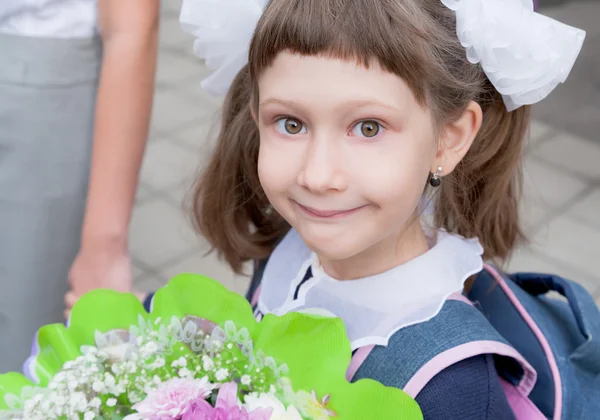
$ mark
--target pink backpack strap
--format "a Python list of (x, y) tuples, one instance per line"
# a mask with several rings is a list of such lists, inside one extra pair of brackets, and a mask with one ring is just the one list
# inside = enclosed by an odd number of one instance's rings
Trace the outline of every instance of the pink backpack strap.
[(258, 302), (260, 295), (262, 285), (258, 285), (252, 297), (251, 302), (251, 306), (254, 307)]
[[(353, 356), (349, 367), (346, 373), (346, 378), (350, 382), (360, 367), (370, 354), (374, 347), (375, 346), (371, 345), (359, 348)], [(465, 296), (458, 292), (456, 292), (449, 296), (446, 300), (456, 300), (461, 301), (470, 305), (473, 305)]]
[(496, 283), (504, 292), (538, 340), (545, 354), (552, 373), (552, 377), (555, 385), (555, 406), (553, 420), (560, 420), (562, 411), (562, 383), (557, 363), (551, 348), (546, 338), (541, 330), (519, 300), (506, 281), (493, 266), (484, 263), (484, 270), (488, 272), (494, 279)]
[(346, 377), (348, 381), (351, 381), (354, 376), (360, 367), (367, 358), (375, 346), (373, 345), (363, 347), (359, 348), (353, 356), (349, 367), (346, 373)]

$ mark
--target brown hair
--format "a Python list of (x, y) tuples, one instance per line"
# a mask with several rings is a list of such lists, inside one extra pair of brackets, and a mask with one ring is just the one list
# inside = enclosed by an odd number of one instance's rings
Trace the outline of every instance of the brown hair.
[(196, 227), (236, 272), (241, 272), (245, 260), (266, 258), (290, 227), (277, 213), (272, 212), (259, 181), (257, 170), (259, 134), (251, 112), (258, 102), (257, 78), (282, 50), (307, 55), (326, 55), (337, 58), (354, 60), (366, 66), (376, 60), (385, 69), (403, 78), (411, 88), (418, 102), (430, 108), (437, 124), (458, 118), (471, 100), (477, 102), (483, 110), (483, 123), (471, 149), (453, 172), (444, 178), (435, 201), (435, 226), (468, 237), (478, 237), (483, 245), (486, 258), (505, 259), (523, 235), (519, 223), (517, 204), (520, 192), (522, 148), (529, 121), (529, 106), (508, 113), (501, 96), (492, 86), (480, 67), (469, 62), (456, 34), (454, 13), (437, 0), (271, 0), (257, 26), (250, 48), (249, 63), (237, 76), (224, 102), (221, 127), (214, 155), (193, 191), (193, 219)]

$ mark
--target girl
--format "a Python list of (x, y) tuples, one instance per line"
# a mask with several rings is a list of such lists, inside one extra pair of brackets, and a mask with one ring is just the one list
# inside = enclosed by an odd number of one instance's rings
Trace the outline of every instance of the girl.
[[(255, 297), (256, 316), (306, 310), (335, 314), (344, 320), (354, 351), (374, 345), (379, 364), (370, 369), (359, 369), (353, 378), (370, 377), (391, 386), (405, 387), (399, 379), (408, 364), (399, 363), (397, 355), (418, 336), (422, 347), (413, 347), (415, 357), (477, 328), (469, 312), (458, 329), (450, 331), (417, 328), (448, 316), (447, 298), (461, 300), (466, 280), (483, 269), (483, 259), (505, 260), (523, 237), (518, 212), (523, 142), (529, 125), (530, 105), (546, 96), (557, 84), (565, 80), (583, 42), (583, 32), (539, 16), (526, 1), (354, 0), (270, 0), (261, 16), (257, 11), (264, 2), (221, 2), (220, 14), (211, 15), (210, 2), (189, 0), (182, 9), (183, 26), (198, 37), (196, 49), (218, 71), (203, 86), (214, 92), (222, 91), (237, 72), (224, 102), (222, 123), (215, 154), (195, 189), (194, 220), (198, 229), (237, 273), (247, 260), (259, 260), (248, 296)], [(514, 417), (493, 355), (476, 354), (434, 375), (416, 395), (426, 419), (508, 419)], [(435, 191), (433, 228), (427, 228), (421, 216), (423, 198)], [(247, 56), (241, 37), (258, 20)], [(229, 23), (219, 19), (228, 9), (234, 16)], [(249, 63), (238, 72), (236, 66), (247, 57)], [(238, 41), (239, 49), (222, 50)], [(538, 34), (528, 39), (527, 29)]]
[(70, 280), (72, 293), (66, 304), (72, 304), (78, 296), (91, 289), (103, 287), (126, 291), (131, 289), (132, 277), (127, 244), (128, 225), (149, 124), (157, 47), (159, 0), (146, 0), (142, 8), (138, 2), (109, 0), (0, 0), (0, 337), (0, 372), (18, 369), (29, 349), (32, 335), (41, 325), (63, 320), (64, 302)]

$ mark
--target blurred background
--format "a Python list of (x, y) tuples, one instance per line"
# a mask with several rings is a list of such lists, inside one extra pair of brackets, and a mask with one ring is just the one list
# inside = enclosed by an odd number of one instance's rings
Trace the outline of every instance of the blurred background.
[[(600, 43), (600, 0), (540, 0), (541, 12), (567, 24), (585, 29), (587, 37), (583, 50), (566, 84), (558, 88), (549, 98), (534, 108), (534, 121), (528, 142), (525, 168), (526, 186), (522, 212), (531, 243), (519, 249), (510, 264), (510, 269), (559, 273), (580, 282), (589, 289), (600, 304), (600, 183)], [(180, 0), (163, 0), (159, 60), (151, 136), (144, 162), (131, 229), (131, 250), (134, 260), (136, 286), (142, 290), (153, 290), (165, 284), (172, 276), (184, 272), (202, 273), (219, 280), (232, 290), (245, 293), (249, 278), (235, 275), (213, 255), (206, 256), (208, 244), (193, 234), (187, 216), (182, 207), (182, 200), (202, 163), (207, 161), (213, 146), (206, 138), (216, 119), (220, 100), (205, 93), (200, 88), (200, 82), (208, 73), (202, 62), (192, 54), (192, 39), (180, 30), (178, 20)]]

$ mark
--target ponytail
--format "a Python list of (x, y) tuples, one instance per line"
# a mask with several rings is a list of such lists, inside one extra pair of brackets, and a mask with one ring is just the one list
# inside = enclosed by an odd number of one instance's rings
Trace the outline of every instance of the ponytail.
[(197, 232), (206, 238), (212, 246), (237, 274), (241, 274), (243, 270), (243, 263), (248, 260), (265, 258), (271, 253), (276, 243), (285, 233), (287, 226), (277, 214), (269, 211), (269, 203), (260, 185), (257, 168), (259, 145), (259, 133), (251, 111), (252, 87), (247, 66), (236, 77), (224, 101), (221, 126), (215, 150), (208, 165), (194, 187), (192, 193), (191, 211), (192, 221)]
[(508, 113), (501, 96), (494, 89), (491, 100), (484, 108), (482, 126), (469, 151), (453, 172), (445, 177), (441, 185), (435, 208), (435, 225), (468, 238), (478, 237), (484, 249), (484, 258), (503, 261), (510, 257), (511, 252), (518, 243), (525, 239), (519, 220), (519, 205), (522, 189), (522, 161), (524, 141), (529, 126), (530, 114), (530, 107), (526, 106)]

